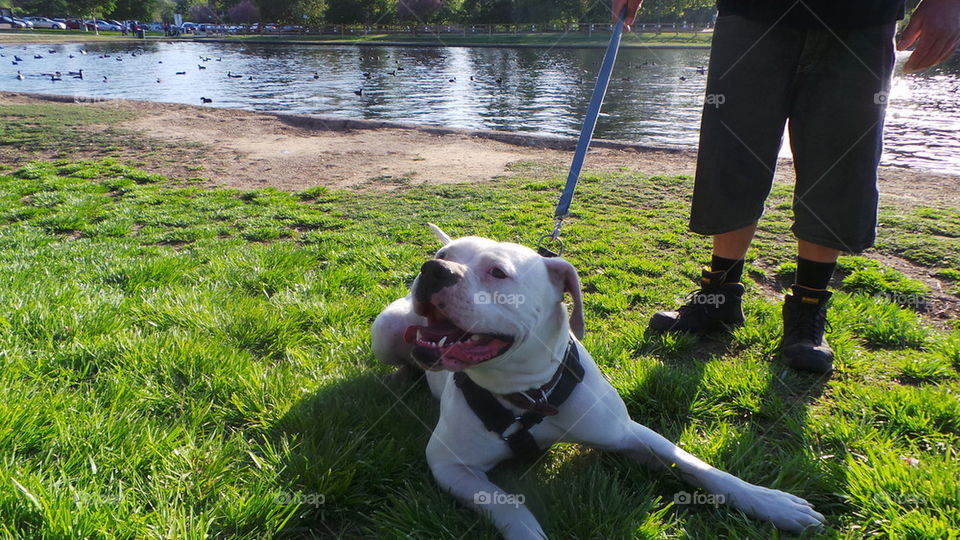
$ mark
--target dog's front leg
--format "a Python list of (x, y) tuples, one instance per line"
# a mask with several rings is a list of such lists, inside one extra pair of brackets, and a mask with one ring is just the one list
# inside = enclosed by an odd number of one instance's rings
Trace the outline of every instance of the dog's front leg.
[(465, 464), (454, 456), (436, 440), (434, 435), (431, 439), (427, 449), (427, 460), (435, 479), (442, 488), (449, 492), (463, 504), (490, 518), (506, 540), (545, 540), (546, 535), (533, 515), (522, 502), (522, 496), (504, 493), (498, 486), (489, 481), (483, 469), (478, 466)]
[(654, 460), (666, 467), (674, 466), (689, 483), (719, 497), (714, 500), (719, 504), (728, 504), (758, 519), (771, 522), (779, 528), (788, 531), (799, 532), (809, 527), (817, 527), (825, 523), (825, 518), (803, 499), (779, 490), (771, 489), (751, 484), (733, 475), (711, 466), (680, 448), (659, 434), (636, 422), (628, 421), (619, 449), (629, 456), (644, 462)]
[(416, 324), (422, 324), (426, 320), (414, 312), (411, 298), (408, 296), (394, 301), (383, 310), (374, 321), (371, 330), (371, 345), (376, 358), (384, 363), (397, 366), (407, 366), (412, 362), (410, 354), (414, 347), (404, 342), (403, 335), (407, 327)]

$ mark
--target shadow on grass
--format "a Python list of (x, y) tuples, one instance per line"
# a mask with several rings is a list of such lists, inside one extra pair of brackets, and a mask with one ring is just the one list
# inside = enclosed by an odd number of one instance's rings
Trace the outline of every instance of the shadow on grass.
[(408, 488), (412, 481), (420, 491), (434, 490), (424, 456), (424, 450), (439, 412), (425, 383), (387, 384), (382, 373), (368, 372), (335, 380), (295, 404), (282, 418), (268, 436), (273, 444), (285, 451), (279, 481), (285, 494), (276, 503), (298, 505), (297, 511), (283, 529), (277, 534), (277, 538), (368, 538), (376, 534), (377, 525), (371, 517), (398, 492)]
[[(269, 435), (273, 445), (285, 450), (279, 482), (286, 495), (277, 503), (299, 505), (294, 515), (277, 536), (281, 538), (355, 538), (404, 536), (455, 537), (464, 533), (479, 538), (496, 534), (490, 523), (459, 504), (435, 485), (423, 453), (440, 410), (423, 380), (409, 379), (387, 384), (382, 374), (368, 372), (335, 380), (293, 405)], [(649, 468), (617, 455), (590, 451), (576, 445), (557, 445), (538, 461), (507, 460), (490, 471), (491, 479), (510, 493), (525, 493), (530, 508), (549, 532), (562, 536), (600, 530), (614, 535), (644, 527), (663, 532), (676, 519), (691, 537), (711, 537), (720, 532), (763, 539), (776, 532), (768, 525), (748, 519), (729, 507), (686, 505), (664, 506), (677, 500), (678, 493), (694, 493), (694, 488), (673, 472)], [(745, 367), (767, 368), (759, 406), (739, 420), (724, 419), (735, 427), (719, 431), (717, 449), (705, 460), (748, 481), (803, 496), (830, 514), (841, 511), (819, 464), (807, 451), (808, 404), (822, 395), (827, 378), (794, 373), (775, 360)], [(676, 442), (704, 416), (702, 397), (711, 362), (722, 362), (733, 346), (733, 335), (719, 334), (656, 353), (661, 360), (643, 373), (638, 385), (621, 393), (633, 418)]]
[[(660, 361), (646, 372), (642, 382), (623, 395), (633, 418), (675, 442), (679, 441), (687, 430), (702, 427), (712, 435), (703, 445), (709, 455), (691, 452), (712, 465), (757, 485), (783, 490), (808, 499), (823, 514), (835, 514), (842, 511), (827, 479), (838, 471), (824, 472), (820, 463), (805, 450), (812, 444), (805, 428), (809, 420), (809, 405), (821, 397), (831, 376), (800, 373), (785, 367), (777, 351), (742, 368), (765, 370), (762, 381), (752, 386), (738, 387), (736, 381), (715, 379), (734, 378), (739, 367), (709, 366), (714, 362), (724, 362), (727, 355), (733, 354), (734, 335), (727, 333), (711, 333), (680, 351), (659, 355)], [(665, 501), (678, 503), (672, 508), (672, 517), (681, 518), (685, 533), (696, 539), (728, 534), (740, 537), (767, 538), (776, 533), (772, 526), (744, 517), (740, 512), (729, 507), (710, 504), (680, 504), (679, 495), (696, 490), (675, 472), (662, 473), (652, 470), (645, 478), (660, 478), (656, 491)], [(755, 393), (759, 384), (763, 386), (755, 407), (749, 405), (751, 396), (739, 402), (738, 392)], [(709, 424), (714, 421), (725, 424), (721, 429)], [(734, 362), (744, 362), (742, 354)], [(712, 402), (704, 396), (714, 396)]]

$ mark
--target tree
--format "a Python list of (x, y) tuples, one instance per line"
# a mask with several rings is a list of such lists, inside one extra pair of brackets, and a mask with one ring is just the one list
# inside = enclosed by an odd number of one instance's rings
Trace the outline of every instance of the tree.
[(249, 0), (244, 0), (228, 9), (228, 17), (232, 23), (240, 23), (249, 24), (260, 20), (260, 10)]
[(117, 0), (115, 8), (110, 13), (110, 17), (119, 20), (127, 20), (150, 21), (158, 20), (161, 8), (161, 0)]
[(662, 21), (673, 22), (699, 20), (705, 21), (712, 18), (715, 8), (714, 0), (651, 0), (644, 3), (638, 16), (638, 20), (651, 21)]
[(324, 17), (324, 13), (327, 8), (327, 0), (259, 0), (260, 12), (263, 20), (301, 24), (322, 24)]
[(67, 15), (69, 12), (68, 2), (65, 0), (17, 0), (12, 2), (12, 8), (18, 12), (26, 15), (49, 16), (53, 17)]
[(115, 9), (116, 4), (116, 0), (70, 0), (67, 4), (68, 14), (80, 17), (87, 17), (92, 16), (99, 17), (111, 12)]
[(545, 23), (563, 20), (571, 21), (578, 18), (579, 10), (579, 2), (575, 0), (555, 0), (545, 2), (541, 0), (514, 0), (512, 7), (511, 22), (532, 22)]
[(443, 4), (443, 0), (397, 0), (396, 6), (398, 18), (402, 20), (425, 22), (431, 19), (435, 14), (439, 12)]
[(512, 22), (513, 12), (511, 0), (464, 0), (463, 7), (463, 15), (465, 22), (469, 22), (485, 24), (496, 23), (508, 23)]
[(189, 12), (191, 21), (202, 23), (213, 23), (218, 22), (219, 18), (216, 12), (211, 7), (195, 5), (190, 8)]

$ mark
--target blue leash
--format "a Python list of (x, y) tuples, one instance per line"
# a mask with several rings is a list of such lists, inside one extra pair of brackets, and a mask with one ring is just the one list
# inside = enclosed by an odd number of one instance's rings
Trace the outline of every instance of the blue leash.
[[(627, 7), (624, 7), (615, 25), (598, 74), (595, 87), (589, 104), (566, 183), (555, 211), (554, 216), (556, 223), (552, 233), (542, 236), (538, 243), (538, 251), (542, 256), (553, 257), (561, 255), (563, 251), (563, 244), (559, 237), (564, 218), (569, 217), (569, 210), (587, 151), (597, 122), (601, 106), (611, 77), (621, 39)], [(560, 246), (556, 252), (545, 247), (543, 242), (547, 239), (551, 242), (555, 242)]]

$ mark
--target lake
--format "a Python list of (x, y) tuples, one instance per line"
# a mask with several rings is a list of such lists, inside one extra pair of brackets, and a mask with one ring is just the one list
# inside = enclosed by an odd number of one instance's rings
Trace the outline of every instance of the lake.
[[(72, 95), (83, 99), (117, 98), (201, 105), (201, 96), (212, 100), (209, 106), (387, 120), (456, 127), (577, 136), (603, 53), (603, 49), (320, 46), (148, 41), (143, 43), (42, 44), (4, 45), (0, 52), (0, 90)], [(595, 136), (654, 145), (696, 146), (706, 76), (696, 68), (708, 64), (708, 49), (623, 49), (620, 53)], [(889, 103), (884, 164), (956, 173), (960, 162), (960, 57), (954, 56), (947, 64), (920, 75), (897, 74)], [(60, 82), (42, 74), (62, 71)], [(70, 77), (66, 72), (83, 70), (83, 79)], [(11, 64), (14, 54), (24, 59), (17, 65)], [(899, 64), (906, 59), (906, 53), (897, 55)]]

